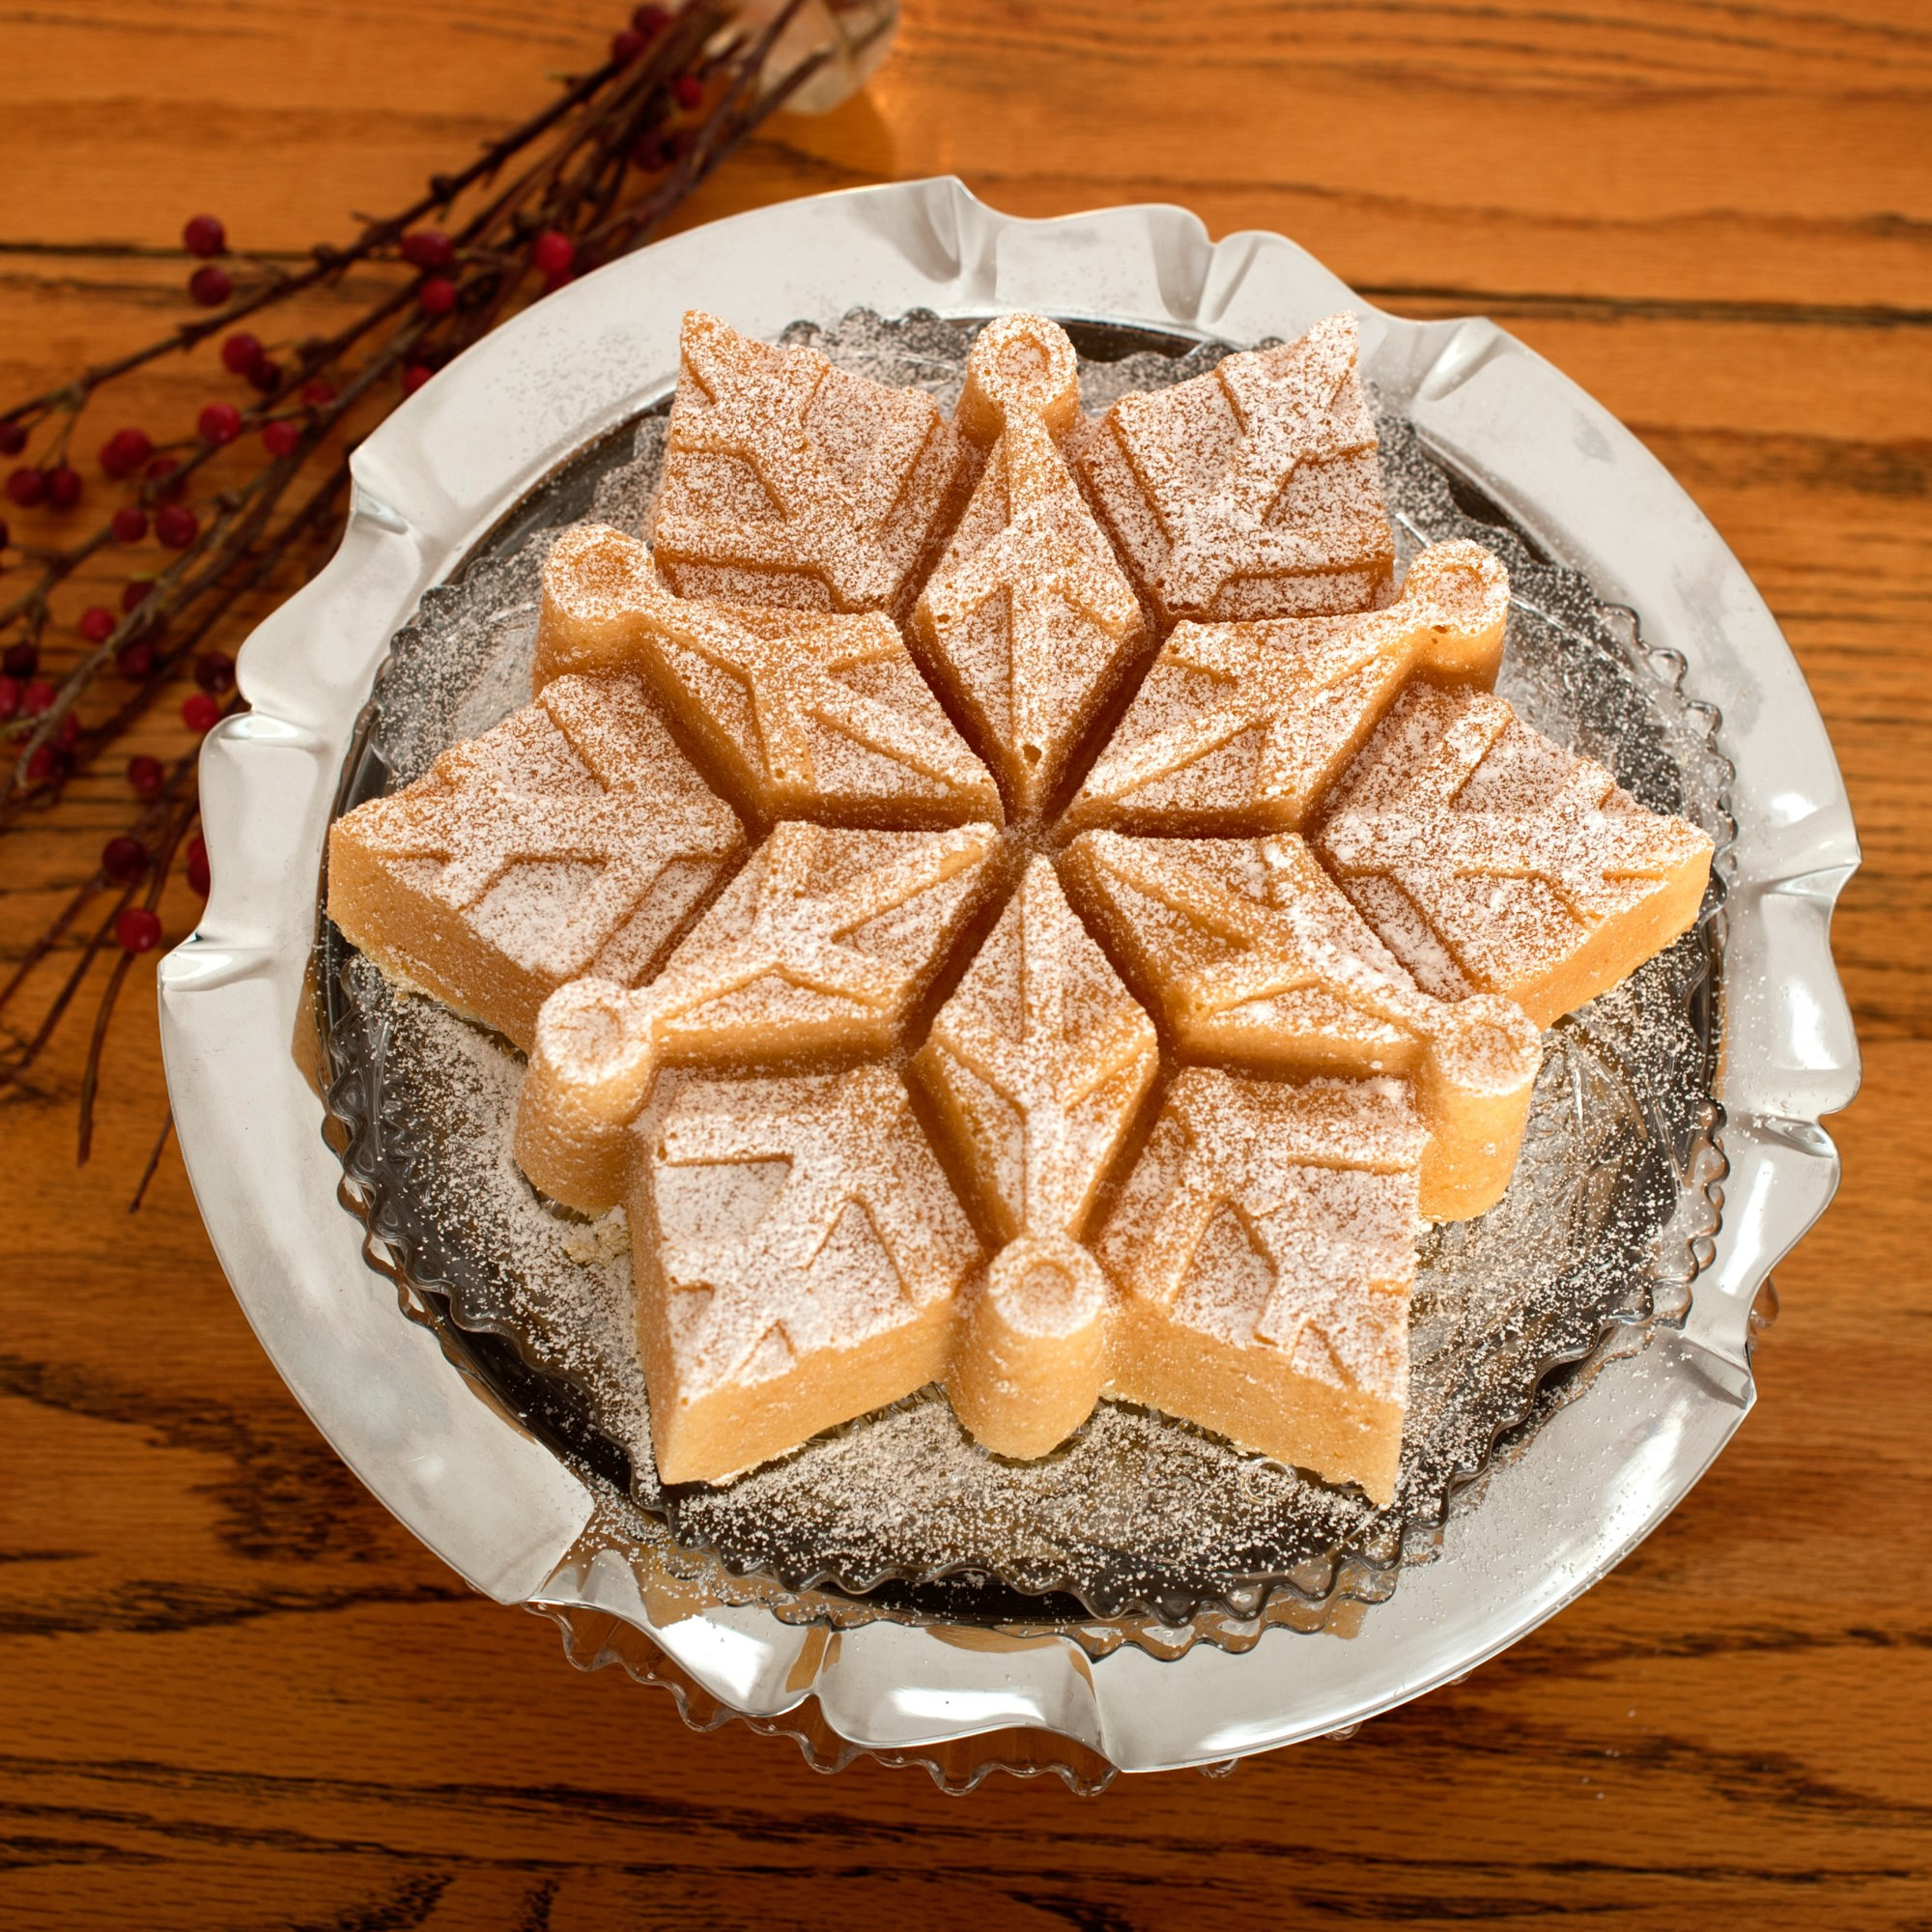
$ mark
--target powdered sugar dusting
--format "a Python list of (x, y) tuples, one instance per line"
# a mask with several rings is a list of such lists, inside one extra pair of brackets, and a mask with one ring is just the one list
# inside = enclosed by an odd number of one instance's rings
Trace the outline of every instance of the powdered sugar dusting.
[[(1064, 331), (1042, 317), (1010, 315), (988, 327), (969, 358), (965, 419), (991, 440), (990, 452), (963, 517), (918, 599), (913, 621), (930, 665), (977, 729), (1015, 810), (1037, 810), (1056, 790), (1063, 770), (1137, 651), (1145, 629), (1135, 593), (1081, 497), (1056, 439), (1078, 413), (1074, 356)], [(1031, 380), (1013, 377), (1020, 365), (1035, 373)]]
[(1394, 606), (1367, 613), (1246, 624), (1181, 624), (1171, 634), (1122, 724), (1102, 752), (1072, 810), (1076, 822), (1176, 834), (1295, 829), (1302, 824), (1382, 711), (1417, 670), (1489, 682), (1499, 659), (1508, 603), (1507, 575), (1492, 554), (1466, 542), (1433, 546), (1412, 563)]
[(771, 347), (740, 335), (717, 319), (693, 311), (684, 322), (681, 376), (667, 442), (663, 488), (653, 516), (652, 542), (660, 566), (680, 595), (847, 611), (896, 608), (954, 492), (963, 461), (955, 433), (927, 397), (837, 370), (814, 349)]
[(1097, 420), (1081, 444), (1076, 462), (1086, 485), (1150, 600), (1167, 618), (1264, 619), (1305, 611), (1361, 610), (1380, 601), (1393, 558), (1393, 541), (1383, 511), (1374, 421), (1355, 369), (1356, 328), (1352, 315), (1326, 318), (1294, 344), (1229, 356), (1209, 374), (1153, 393), (1125, 396)]
[[(1543, 737), (1517, 719), (1506, 701), (1492, 695), (1414, 686), (1403, 695), (1337, 788), (1314, 846), (1348, 890), (1371, 880), (1380, 889), (1356, 901), (1372, 921), (1378, 906), (1395, 911), (1395, 944), (1426, 925), (1425, 970), (1441, 980), (1440, 953), (1451, 954), (1462, 977), (1483, 988), (1529, 997), (1594, 943), (1602, 958), (1588, 997), (1655, 947), (1650, 907), (1682, 878), (1687, 920), (1702, 895), (1712, 838), (1681, 818), (1651, 813), (1616, 787), (1609, 772)], [(1568, 993), (1548, 1002), (1557, 1011), (1576, 1002)]]

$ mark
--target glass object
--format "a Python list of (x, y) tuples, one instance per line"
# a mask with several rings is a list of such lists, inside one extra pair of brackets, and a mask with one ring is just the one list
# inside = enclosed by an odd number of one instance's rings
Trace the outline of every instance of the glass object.
[[(887, 58), (900, 17), (897, 0), (802, 0), (780, 32), (763, 70), (770, 83), (780, 82), (805, 62), (823, 54), (823, 63), (792, 92), (785, 103), (787, 110), (813, 116), (830, 112), (860, 90)], [(786, 0), (746, 0), (736, 10), (738, 22), (751, 34), (763, 30), (785, 10)]]

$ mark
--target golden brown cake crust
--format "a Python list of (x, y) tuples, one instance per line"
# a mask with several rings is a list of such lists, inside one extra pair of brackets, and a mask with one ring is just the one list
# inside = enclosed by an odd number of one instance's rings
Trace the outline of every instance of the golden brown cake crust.
[(1417, 684), (1395, 705), (1329, 800), (1314, 847), (1358, 909), (1420, 982), (1440, 997), (1459, 1001), (1479, 990), (1512, 998), (1542, 1026), (1611, 987), (1693, 923), (1708, 882), (1714, 843), (1685, 820), (1651, 812), (1616, 785), (1609, 772), (1537, 734), (1498, 696)]
[(1282, 1085), (1192, 1068), (1172, 1082), (1161, 1118), (1095, 1250), (1125, 1294), (1110, 1378), (1114, 1392), (1203, 1422), (1246, 1447), (1310, 1467), (1331, 1480), (1359, 1482), (1381, 1504), (1393, 1494), (1407, 1382), (1406, 1316), (1424, 1130), (1406, 1084), (1391, 1080)]
[(633, 1152), (628, 1129), (648, 1099), (660, 1064), (740, 1065), (889, 1049), (899, 1042), (917, 996), (943, 964), (950, 942), (990, 890), (996, 833), (989, 825), (928, 834), (837, 830), (788, 820), (776, 827), (653, 982), (633, 992), (593, 977), (562, 988), (543, 1008), (520, 1102), (516, 1150), (526, 1172), (544, 1191), (573, 1207), (602, 1212), (621, 1199)]
[(902, 1085), (889, 1068), (869, 1065), (842, 1074), (685, 1084), (657, 1122), (630, 1201), (633, 1226), (641, 1232), (640, 1321), (659, 1472), (665, 1481), (712, 1480), (766, 1460), (820, 1430), (910, 1393), (943, 1372), (955, 1293), (980, 1258), (980, 1246), (913, 1119)]
[(1492, 554), (1471, 542), (1432, 545), (1410, 566), (1396, 602), (1386, 609), (1355, 614), (1229, 624), (1181, 623), (1170, 636), (1070, 810), (1068, 822), (1176, 836), (1299, 830), (1410, 679), (1418, 675), (1489, 689), (1499, 667), (1508, 603), (1507, 574)]
[(913, 633), (937, 688), (946, 693), (995, 770), (1015, 816), (1038, 811), (1059, 795), (1067, 763), (1084, 742), (1093, 721), (1138, 660), (1145, 634), (1140, 602), (1076, 487), (1057, 440), (1077, 418), (1077, 365), (1070, 342), (1057, 325), (1035, 315), (1009, 315), (986, 326), (972, 350), (959, 417), (968, 435), (989, 446), (971, 501), (914, 607)]
[(397, 793), (367, 802), (335, 822), (329, 834), (328, 913), (349, 938), (391, 973), (528, 1047), (543, 1000), (560, 985), (591, 973), (627, 986), (648, 977), (745, 841), (737, 818), (711, 792), (676, 746), (639, 680), (571, 678), (556, 681), (532, 704), (482, 736), (443, 753), (424, 779)]
[(755, 824), (805, 816), (838, 824), (912, 827), (1001, 818), (1001, 800), (990, 774), (962, 739), (917, 670), (897, 629), (882, 613), (843, 614), (701, 602), (677, 597), (664, 584), (645, 545), (604, 526), (584, 524), (561, 534), (548, 555), (532, 680), (536, 690), (572, 671), (642, 671), (710, 774)]

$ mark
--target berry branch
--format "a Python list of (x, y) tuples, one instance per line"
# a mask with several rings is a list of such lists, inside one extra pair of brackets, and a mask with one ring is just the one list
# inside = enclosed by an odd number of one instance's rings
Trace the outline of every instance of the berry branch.
[[(195, 894), (210, 886), (195, 792), (199, 738), (242, 706), (229, 641), (247, 626), (246, 600), (295, 589), (331, 550), (347, 493), (349, 453), (389, 411), (512, 311), (649, 240), (699, 182), (826, 61), (830, 48), (775, 72), (775, 53), (805, 1), (791, 0), (754, 31), (731, 0), (693, 0), (679, 11), (639, 6), (595, 71), (566, 80), (554, 100), (389, 216), (364, 217), (353, 242), (317, 244), (299, 268), (234, 252), (219, 219), (198, 214), (184, 227), (188, 299), (209, 312), (0, 412), (0, 459), (18, 459), (4, 479), (5, 510), (24, 523), (19, 541), (0, 515), (0, 579), (24, 576), (0, 601), (0, 836), (64, 804), (76, 775), (99, 769), (127, 734), (179, 692), (179, 719), (197, 744), (168, 765), (146, 753), (128, 759), (128, 821), (103, 844), (99, 865), (20, 955), (0, 990), (0, 1096), (20, 1087), (106, 954), (114, 959), (96, 1004), (79, 1093), (78, 1155), (87, 1160), (111, 1016), (135, 961), (163, 944), (162, 894), (179, 866)], [(71, 459), (124, 378), (162, 357), (213, 346), (233, 391), (208, 400), (190, 429), (167, 438), (124, 424), (99, 444), (97, 484)], [(265, 341), (280, 310), (299, 298), (341, 288), (351, 273), (381, 275), (380, 290), (332, 333)], [(25, 1030), (7, 1017), (66, 949), (75, 955)], [(118, 604), (76, 604), (104, 561), (127, 570)], [(82, 535), (64, 527), (97, 495), (106, 497), (105, 519)], [(168, 1137), (164, 1122), (142, 1187)]]

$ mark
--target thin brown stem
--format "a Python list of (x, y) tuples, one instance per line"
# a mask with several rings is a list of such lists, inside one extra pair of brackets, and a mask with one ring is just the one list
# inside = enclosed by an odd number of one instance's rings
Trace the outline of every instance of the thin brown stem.
[(138, 1180), (128, 1209), (129, 1215), (138, 1212), (148, 1188), (157, 1171), (163, 1153), (174, 1127), (171, 1106), (164, 1113), (163, 1122)]
[(17, 404), (0, 416), (0, 421), (34, 421), (54, 408), (75, 408), (102, 384), (170, 353), (188, 350), (265, 307), (339, 275), (352, 266), (399, 242), (403, 234), (423, 217), (452, 203), (466, 188), (493, 176), (507, 160), (593, 96), (620, 68), (611, 61), (568, 85), (558, 99), (509, 133), (485, 146), (480, 156), (455, 175), (433, 178), (427, 192), (398, 213), (369, 224), (355, 241), (343, 246), (319, 244), (312, 267), (285, 276), (209, 316), (182, 324), (167, 336), (141, 349), (83, 370), (77, 378)]
[[(232, 564), (247, 553), (296, 474), (296, 461), (292, 457), (262, 471), (241, 494), (241, 502), (191, 547), (156, 582), (164, 597), (156, 611), (167, 608), (165, 593), (179, 591), (171, 609), (182, 609), (218, 585)], [(31, 790), (27, 769), (36, 748), (52, 740), (61, 721), (131, 633), (125, 623), (76, 666), (19, 750), (9, 788), (15, 798)], [(385, 371), (408, 353), (419, 332), (405, 331), (378, 354), (332, 405), (312, 435), (317, 441)], [(188, 576), (190, 566), (208, 559), (212, 552), (213, 560), (197, 576)], [(148, 611), (156, 596), (153, 591), (140, 610)]]
[[(298, 342), (276, 379), (240, 412), (246, 430), (285, 421), (299, 426), (289, 450), (193, 503), (204, 526), (108, 632), (63, 665), (52, 704), (0, 729), (12, 768), (0, 784), (0, 833), (28, 810), (60, 804), (69, 781), (154, 707), (209, 639), (243, 619), (240, 601), (306, 573), (333, 526), (349, 478), (347, 451), (385, 408), (375, 386), (415, 361), (437, 366), (535, 295), (530, 243), (546, 228), (572, 239), (579, 268), (594, 267), (655, 234), (691, 190), (817, 68), (817, 58), (763, 86), (772, 49), (801, 2), (794, 0), (755, 37), (733, 29), (732, 0), (692, 0), (637, 59), (566, 79), (549, 103), (390, 216), (356, 216), (348, 245), (321, 244), (291, 266), (236, 256), (227, 264), (242, 290), (219, 311), (191, 315), (155, 342), (96, 364), (0, 413), (0, 420), (37, 428), (41, 464), (65, 457), (97, 392), (162, 355), (190, 351), (307, 290), (339, 285), (362, 264), (392, 277), (365, 297), (358, 282), (346, 292), (356, 311), (330, 334)], [(197, 813), (198, 746), (172, 764), (158, 795), (132, 813), (130, 831), (155, 855), (133, 884), (117, 888), (100, 869), (79, 887), (27, 949), (0, 992), (3, 1010), (44, 975), (60, 980), (32, 1032), (0, 1059), (0, 1092), (23, 1080), (65, 1021), (104, 948), (118, 952), (94, 1012), (78, 1099), (78, 1157), (91, 1151), (112, 1018), (136, 956), (117, 948), (117, 920), (140, 896), (156, 908)], [(38, 649), (55, 622), (56, 594), (114, 541), (111, 523), (68, 545), (25, 548), (30, 579), (0, 611), (0, 639)], [(156, 447), (173, 471), (128, 482), (126, 500), (153, 511), (193, 490), (222, 446), (196, 436)], [(403, 254), (403, 239), (429, 219), (448, 228), (454, 259), (434, 270)], [(73, 722), (116, 660), (139, 680), (94, 724)], [(438, 272), (457, 282), (458, 303), (446, 316), (432, 317), (419, 305), (426, 281)], [(708, 99), (690, 114), (675, 106), (676, 81), (686, 72), (704, 76)], [(164, 1120), (129, 1208), (138, 1208), (173, 1127)], [(298, 402), (298, 390), (324, 376), (337, 393), (313, 408)], [(669, 141), (673, 164), (653, 180), (644, 143)], [(70, 945), (75, 956), (50, 972), (49, 959)]]
[[(37, 967), (55, 948), (89, 903), (109, 882), (99, 870), (74, 895), (66, 907), (34, 941), (0, 992), (0, 1012), (7, 1007)], [(133, 835), (145, 842), (156, 825), (163, 823), (176, 801), (185, 794), (191, 799), (198, 751), (184, 755), (165, 778), (160, 793), (133, 827)], [(23, 1050), (14, 1065), (0, 1070), (0, 1091), (25, 1071), (52, 1030), (43, 1024), (41, 1034)], [(131, 884), (102, 928), (102, 936), (134, 889)], [(84, 977), (85, 960), (78, 970)]]
[(112, 1012), (137, 955), (123, 950), (116, 960), (97, 1010), (83, 1073), (78, 1103), (76, 1166), (85, 1166), (91, 1154), (94, 1109), (100, 1066)]
[[(122, 951), (99, 1001), (84, 1065), (78, 1102), (76, 1166), (85, 1166), (91, 1151), (94, 1111), (107, 1033), (114, 1009), (137, 954)], [(194, 816), (194, 809), (177, 814), (151, 868), (144, 905), (151, 911), (156, 908), (172, 864), (173, 856)]]
[(18, 1085), (46, 1046), (96, 958), (108, 942), (117, 918), (131, 901), (138, 884), (138, 880), (128, 885), (91, 938), (42, 1020), (40, 1027), (10, 1064), (0, 1068), (0, 1095)]

